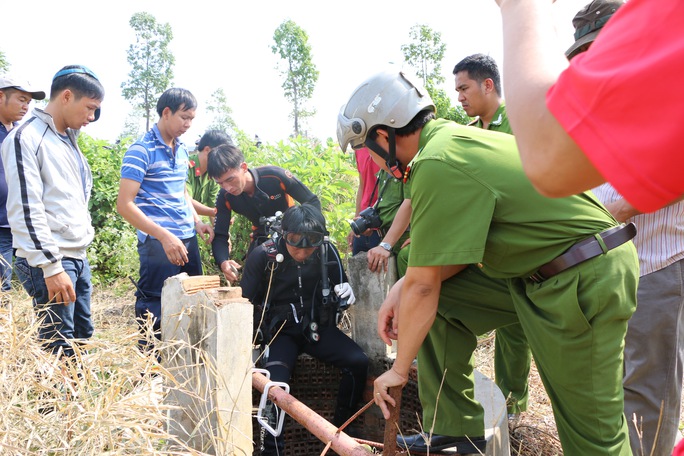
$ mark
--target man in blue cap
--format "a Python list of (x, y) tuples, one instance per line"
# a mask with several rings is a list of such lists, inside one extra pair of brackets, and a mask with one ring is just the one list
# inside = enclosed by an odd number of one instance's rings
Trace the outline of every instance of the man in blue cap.
[(95, 74), (85, 66), (69, 64), (57, 72), (52, 81), (49, 101), (45, 109), (35, 109), (28, 120), (11, 131), (2, 145), (2, 158), (5, 166), (8, 189), (7, 211), (16, 250), (15, 272), (32, 300), (39, 317), (44, 319), (38, 335), (52, 353), (70, 356), (75, 353), (72, 341), (91, 337), (94, 330), (90, 311), (91, 277), (86, 251), (94, 236), (88, 205), (93, 182), (90, 168), (77, 143), (77, 137), (81, 128), (98, 119), (105, 90)]

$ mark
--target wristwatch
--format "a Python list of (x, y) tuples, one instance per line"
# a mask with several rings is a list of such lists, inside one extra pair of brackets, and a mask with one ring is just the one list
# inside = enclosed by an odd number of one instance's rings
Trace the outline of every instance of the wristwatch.
[(381, 247), (387, 251), (390, 252), (392, 251), (392, 247), (389, 243), (385, 242), (380, 242), (379, 245)]

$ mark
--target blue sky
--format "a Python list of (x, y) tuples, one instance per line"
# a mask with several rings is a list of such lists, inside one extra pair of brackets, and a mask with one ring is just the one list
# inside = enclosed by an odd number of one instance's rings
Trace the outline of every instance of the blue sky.
[[(52, 75), (66, 64), (84, 64), (97, 73), (106, 89), (102, 118), (84, 131), (97, 138), (113, 140), (123, 128), (130, 105), (121, 96), (120, 84), (127, 78), (129, 69), (125, 53), (135, 37), (128, 23), (134, 12), (144, 11), (171, 25), (174, 35), (171, 48), (176, 58), (174, 85), (192, 90), (200, 104), (193, 127), (182, 139), (190, 143), (201, 135), (210, 119), (203, 109), (212, 92), (220, 87), (224, 89), (235, 120), (240, 128), (267, 141), (283, 140), (291, 133), (293, 124), (288, 115), (291, 108), (282, 95), (282, 80), (276, 69), (277, 58), (271, 51), (273, 32), (283, 20), (292, 19), (308, 33), (314, 61), (321, 73), (310, 105), (317, 109), (317, 115), (306, 122), (310, 134), (323, 140), (335, 136), (336, 114), (355, 87), (367, 77), (392, 63), (402, 65), (400, 46), (409, 42), (409, 30), (413, 25), (424, 24), (441, 33), (447, 47), (442, 69), (446, 80), (444, 87), (457, 105), (450, 69), (463, 57), (478, 52), (486, 53), (502, 64), (502, 47), (500, 14), (494, 0), (457, 0), (426, 3), (399, 0), (392, 2), (350, 0), (343, 2), (325, 2), (304, 0), (243, 2), (156, 0), (122, 0), (111, 2), (37, 0), (30, 4), (31, 9), (40, 12), (40, 19), (30, 18), (16, 2), (6, 6), (3, 24), (0, 28), (0, 47), (11, 64), (11, 71), (23, 75), (35, 86), (48, 92)], [(559, 31), (558, 47), (563, 50), (573, 42), (571, 18), (589, 0), (560, 0), (555, 3), (553, 20)]]

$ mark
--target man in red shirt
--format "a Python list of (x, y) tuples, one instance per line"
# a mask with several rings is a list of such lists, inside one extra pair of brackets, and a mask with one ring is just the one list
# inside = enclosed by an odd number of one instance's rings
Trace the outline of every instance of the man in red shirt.
[(516, 137), (523, 165), (530, 180), (542, 194), (555, 197), (571, 195), (608, 181), (634, 206), (642, 212), (652, 211), (682, 197), (684, 189), (681, 171), (684, 166), (680, 131), (684, 116), (678, 95), (659, 98), (657, 104), (658, 115), (651, 115), (648, 108), (653, 105), (641, 95), (644, 88), (661, 87), (676, 91), (680, 86), (679, 78), (684, 71), (684, 3), (677, 0), (631, 0), (613, 16), (589, 51), (568, 63), (563, 53), (550, 46), (557, 38), (554, 24), (545, 18), (551, 17), (551, 2), (547, 0), (526, 1), (496, 0), (501, 7), (504, 37), (504, 78), (509, 118)]
[[(377, 174), (380, 169), (371, 158), (367, 148), (362, 148), (354, 151), (356, 164), (359, 175), (359, 184), (356, 196), (356, 210), (354, 220), (358, 219), (361, 212), (371, 206), (377, 201), (378, 195), (378, 181)], [(369, 230), (357, 236), (352, 230), (347, 237), (348, 244), (352, 249), (352, 254), (368, 251), (379, 244), (381, 239), (377, 230)]]

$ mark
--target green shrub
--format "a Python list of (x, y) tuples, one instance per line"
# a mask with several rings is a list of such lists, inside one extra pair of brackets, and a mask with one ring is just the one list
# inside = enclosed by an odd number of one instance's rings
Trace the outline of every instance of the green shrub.
[(79, 137), (79, 146), (89, 162), (93, 177), (93, 187), (89, 204), (95, 235), (94, 239), (88, 250), (88, 258), (92, 268), (93, 282), (97, 284), (109, 283), (121, 277), (137, 274), (138, 262), (136, 233), (134, 228), (123, 219), (116, 211), (116, 203), (119, 186), (121, 161), (127, 146), (121, 143), (111, 146), (106, 141), (94, 139), (83, 132)]

